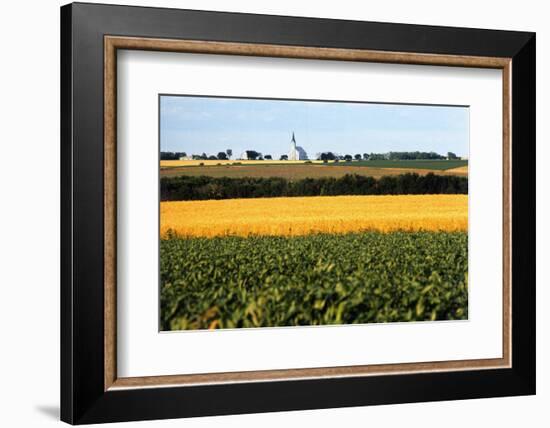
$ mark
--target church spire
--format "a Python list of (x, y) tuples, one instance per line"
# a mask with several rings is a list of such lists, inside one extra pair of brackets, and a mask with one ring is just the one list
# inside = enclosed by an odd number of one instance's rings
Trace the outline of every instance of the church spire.
[(299, 155), (297, 149), (295, 135), (293, 130), (292, 136), (289, 154), (288, 156), (288, 160), (299, 160)]

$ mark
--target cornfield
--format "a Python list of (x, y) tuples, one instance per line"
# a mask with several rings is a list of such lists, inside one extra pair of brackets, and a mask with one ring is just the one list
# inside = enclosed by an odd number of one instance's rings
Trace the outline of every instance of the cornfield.
[(468, 320), (468, 235), (464, 232), (400, 232), (390, 233), (366, 232), (341, 235), (319, 234), (294, 237), (272, 236), (162, 239), (160, 245), (161, 305), (161, 329), (168, 330), (313, 325), (435, 320)]
[(161, 223), (160, 232), (162, 237), (172, 236), (187, 237), (248, 236), (262, 235), (275, 236), (299, 236), (320, 233), (339, 234), (366, 231), (392, 232), (397, 231), (442, 231), (451, 232), (468, 230), (468, 195), (384, 195), (382, 196), (347, 196), (293, 197), (246, 199), (162, 202), (160, 214)]

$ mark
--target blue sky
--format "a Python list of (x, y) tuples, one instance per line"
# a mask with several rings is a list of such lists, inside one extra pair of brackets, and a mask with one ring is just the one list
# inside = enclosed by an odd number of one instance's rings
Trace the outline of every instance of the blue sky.
[(390, 151), (433, 151), (444, 155), (450, 151), (460, 156), (468, 156), (469, 130), (469, 108), (463, 107), (331, 102), (242, 99), (238, 98), (218, 98), (187, 96), (162, 96), (160, 102), (160, 139), (161, 151), (176, 151), (191, 154), (214, 154), (232, 148), (234, 158), (246, 150), (255, 150), (277, 158), (289, 150), (292, 131), (296, 136), (297, 144), (305, 149), (311, 159), (317, 152), (330, 151), (340, 154), (384, 153)]

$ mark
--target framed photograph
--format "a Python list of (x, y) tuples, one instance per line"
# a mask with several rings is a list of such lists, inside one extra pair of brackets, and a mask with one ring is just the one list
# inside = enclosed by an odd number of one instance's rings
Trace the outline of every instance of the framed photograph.
[(76, 424), (535, 394), (535, 37), (534, 33), (75, 3), (61, 7), (61, 190), (62, 194), (61, 371), (61, 419)]

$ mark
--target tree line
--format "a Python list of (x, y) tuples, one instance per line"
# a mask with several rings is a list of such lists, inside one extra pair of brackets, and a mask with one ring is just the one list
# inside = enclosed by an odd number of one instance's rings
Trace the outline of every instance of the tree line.
[(321, 153), (317, 156), (318, 160), (329, 161), (335, 161), (342, 160), (347, 162), (364, 160), (435, 160), (454, 159), (458, 159), (457, 154), (448, 151), (447, 156), (441, 155), (435, 152), (427, 152), (413, 151), (411, 152), (399, 152), (377, 153), (364, 153), (362, 154), (358, 153), (352, 156), (351, 154), (339, 155), (332, 152), (325, 152)]
[[(458, 156), (452, 152), (448, 152), (446, 156), (433, 152), (426, 152), (415, 151), (411, 152), (368, 153), (350, 155), (352, 154), (339, 155), (332, 152), (326, 152), (320, 153), (317, 157), (318, 160), (329, 161), (343, 161), (350, 162), (354, 160), (358, 161), (363, 160), (431, 160), (458, 159)], [(220, 152), (216, 155), (209, 155), (205, 153), (191, 155), (192, 160), (227, 160), (231, 158), (232, 154), (232, 150), (228, 149), (224, 152)], [(246, 150), (246, 155), (248, 160), (273, 160), (272, 156), (268, 154), (264, 155), (258, 151), (252, 150)], [(162, 160), (178, 160), (187, 156), (186, 152), (166, 152), (162, 151), (160, 158)], [(284, 154), (280, 156), (279, 160), (288, 160), (288, 155)]]
[(200, 176), (187, 176), (165, 177), (161, 178), (161, 201), (249, 198), (294, 196), (375, 195), (422, 194), (468, 194), (468, 181), (467, 177), (437, 175), (430, 173), (423, 176), (415, 173), (407, 173), (402, 175), (390, 176), (384, 176), (377, 179), (372, 177), (354, 174), (348, 174), (339, 178), (332, 177), (308, 178), (293, 180), (277, 177), (262, 178), (250, 177), (236, 178)]
[[(224, 152), (220, 152), (216, 155), (207, 155), (206, 153), (198, 154), (192, 154), (190, 157), (194, 160), (226, 160), (230, 159), (232, 155), (232, 149), (228, 149)], [(177, 160), (188, 157), (187, 152), (174, 152), (160, 151), (160, 160)]]
[(160, 156), (160, 160), (178, 160), (182, 157), (186, 157), (187, 156), (186, 152), (167, 152), (161, 151)]

